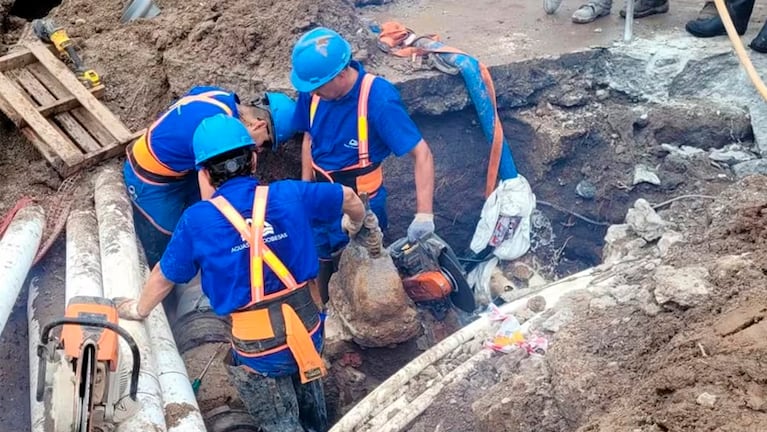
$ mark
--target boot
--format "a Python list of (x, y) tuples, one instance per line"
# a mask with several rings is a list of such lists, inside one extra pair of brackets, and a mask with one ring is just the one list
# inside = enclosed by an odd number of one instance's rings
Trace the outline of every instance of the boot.
[[(634, 0), (635, 5), (634, 12), (634, 18), (641, 18), (649, 16), (668, 12), (669, 8), (668, 0)], [(626, 17), (625, 5), (619, 13), (622, 18)]]
[(760, 53), (767, 53), (767, 20), (756, 37), (752, 41), (749, 45), (751, 49)]
[[(726, 35), (726, 31), (720, 17), (718, 16), (707, 18), (700, 18), (688, 22), (685, 27), (688, 32), (696, 37), (705, 38)], [(727, 8), (736, 30), (739, 35), (743, 35), (747, 29), (748, 23), (752, 13), (755, 1), (753, 0), (732, 0), (726, 2)], [(706, 7), (704, 5), (701, 15), (705, 13)]]
[(582, 5), (576, 10), (572, 16), (572, 22), (580, 24), (588, 23), (592, 22), (598, 18), (609, 15), (611, 8), (612, 0), (593, 0), (586, 4)]

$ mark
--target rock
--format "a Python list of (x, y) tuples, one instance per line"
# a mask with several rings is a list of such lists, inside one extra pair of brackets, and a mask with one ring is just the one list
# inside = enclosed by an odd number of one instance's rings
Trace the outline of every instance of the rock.
[(596, 187), (592, 183), (587, 180), (581, 180), (576, 186), (575, 190), (577, 195), (585, 199), (593, 199), (596, 195)]
[(338, 272), (331, 278), (329, 290), (331, 304), (357, 344), (367, 347), (384, 347), (404, 342), (418, 335), (422, 331), (415, 306), (404, 290), (400, 276), (390, 257), (386, 254), (374, 259), (370, 257), (367, 250), (353, 240), (345, 249), (341, 256)]
[(751, 175), (763, 174), (767, 174), (767, 159), (754, 159), (749, 161), (738, 163), (732, 166), (732, 170), (736, 177), (741, 178)]
[(544, 297), (539, 295), (529, 298), (527, 304), (527, 308), (534, 312), (541, 312), (545, 309), (546, 305), (546, 301)]
[(639, 129), (646, 127), (649, 123), (649, 117), (647, 113), (642, 113), (634, 122), (634, 127), (638, 128)]
[(626, 222), (633, 231), (647, 241), (654, 241), (662, 236), (667, 224), (655, 211), (645, 199), (640, 198), (635, 202), (634, 207), (628, 210), (626, 218)]
[(600, 89), (596, 90), (595, 95), (596, 99), (600, 101), (603, 101), (609, 98), (609, 94), (607, 90), (603, 89)]
[(713, 408), (717, 400), (717, 396), (713, 395), (706, 392), (702, 392), (696, 399), (696, 403), (702, 406), (709, 408)]
[(611, 289), (609, 293), (615, 300), (619, 304), (625, 304), (640, 297), (640, 293), (641, 287), (637, 285), (620, 284)]
[(616, 300), (609, 296), (603, 296), (592, 299), (589, 304), (589, 310), (593, 309), (604, 310), (611, 307), (616, 306), (617, 304)]
[(528, 281), (534, 276), (535, 272), (528, 264), (517, 262), (512, 265), (511, 271), (511, 275), (515, 278), (524, 281)]
[(665, 257), (673, 244), (683, 241), (684, 238), (682, 234), (675, 231), (666, 231), (661, 237), (657, 244), (661, 257)]
[(657, 174), (650, 169), (646, 166), (642, 164), (638, 164), (634, 167), (634, 171), (632, 184), (635, 185), (642, 183), (647, 183), (655, 185), (660, 185), (661, 181)]
[(615, 243), (628, 237), (631, 229), (628, 224), (619, 224), (615, 225), (612, 225), (608, 227), (606, 234), (604, 239), (606, 243)]
[(731, 145), (733, 146), (728, 146), (722, 149), (715, 149), (709, 154), (709, 158), (714, 161), (724, 163), (731, 165), (752, 160), (757, 158), (757, 156), (750, 152), (743, 150), (739, 145)]
[(707, 280), (709, 276), (708, 271), (705, 267), (695, 266), (686, 267), (678, 269), (670, 266), (661, 266), (656, 269), (653, 279), (657, 283), (654, 292), (655, 300), (662, 305), (671, 302), (683, 307), (691, 307), (698, 304), (709, 296), (711, 292), (711, 287)]
[(323, 356), (331, 361), (342, 356), (345, 352), (353, 351), (350, 344), (353, 338), (350, 332), (346, 329), (337, 313), (329, 306), (324, 327), (325, 331), (323, 352)]
[(559, 331), (562, 327), (570, 322), (574, 317), (573, 313), (570, 309), (567, 308), (559, 310), (541, 324), (541, 328), (545, 331), (555, 333)]
[(660, 145), (662, 150), (664, 150), (670, 154), (676, 155), (686, 159), (692, 158), (696, 156), (702, 155), (706, 152), (700, 148), (684, 145), (680, 147), (665, 143)]

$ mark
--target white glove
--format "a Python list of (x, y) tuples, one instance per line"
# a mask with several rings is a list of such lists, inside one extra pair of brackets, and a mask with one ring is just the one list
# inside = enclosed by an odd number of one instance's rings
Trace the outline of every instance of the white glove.
[(131, 320), (140, 321), (144, 320), (147, 316), (139, 313), (138, 308), (138, 300), (121, 297), (118, 297), (113, 299), (116, 305), (117, 311), (120, 318)]
[(414, 218), (407, 230), (408, 241), (413, 242), (425, 236), (434, 232), (435, 228), (433, 214), (427, 213), (416, 213)]
[(341, 226), (344, 231), (351, 237), (353, 237), (360, 231), (363, 226), (363, 221), (355, 221), (350, 218), (347, 214), (344, 214), (341, 221)]

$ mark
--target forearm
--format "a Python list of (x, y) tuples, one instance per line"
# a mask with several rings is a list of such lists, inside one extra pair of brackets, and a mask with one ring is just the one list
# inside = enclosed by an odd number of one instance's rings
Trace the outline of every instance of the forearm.
[(138, 301), (138, 313), (143, 316), (148, 316), (151, 311), (170, 293), (174, 285), (174, 283), (166, 278), (161, 271), (159, 263), (153, 269), (148, 280), (145, 285)]
[(311, 152), (311, 137), (308, 133), (304, 133), (302, 144), (301, 167), (302, 165), (301, 176), (302, 181), (312, 181), (313, 179), (312, 157)]
[(365, 216), (365, 209), (361, 200), (351, 188), (343, 186), (344, 195), (343, 206), (343, 213), (347, 214), (353, 221), (361, 222)]
[(416, 191), (416, 212), (432, 214), (433, 210), (434, 176), (434, 163), (432, 154), (426, 142), (422, 140), (413, 151), (414, 165), (414, 175)]

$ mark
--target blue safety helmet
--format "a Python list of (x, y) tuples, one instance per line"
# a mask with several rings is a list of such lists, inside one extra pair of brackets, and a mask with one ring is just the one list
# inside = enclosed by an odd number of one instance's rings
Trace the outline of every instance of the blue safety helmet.
[(282, 144), (298, 133), (298, 128), (296, 128), (293, 117), (296, 110), (296, 102), (284, 93), (270, 92), (266, 92), (263, 98), (250, 102), (253, 106), (268, 113), (269, 120), (268, 123), (269, 133), (272, 140), (272, 150), (276, 150), (280, 144)]
[(196, 129), (193, 136), (193, 149), (195, 157), (195, 163), (197, 170), (201, 169), (204, 162), (210, 159), (238, 148), (256, 146), (253, 140), (244, 124), (239, 119), (223, 114), (218, 114), (211, 117), (205, 118)]
[(352, 52), (351, 45), (341, 35), (334, 31), (323, 27), (318, 27), (304, 34), (295, 45), (292, 52), (292, 64), (291, 81), (294, 87), (300, 92), (312, 92), (330, 81), (350, 64)]

